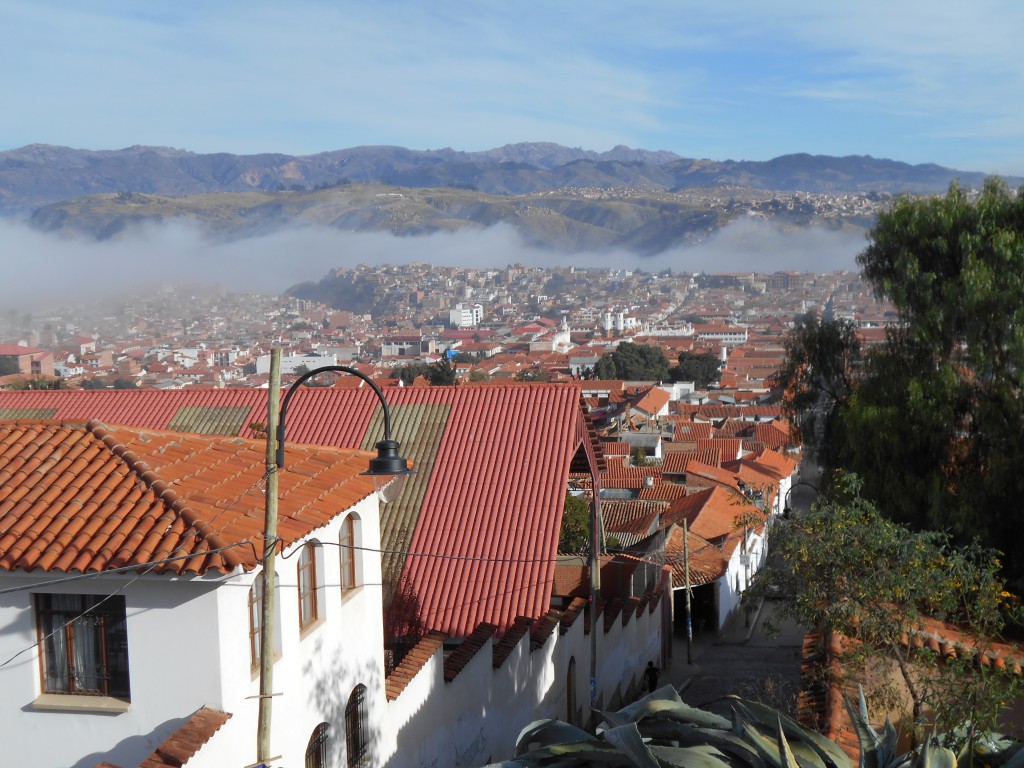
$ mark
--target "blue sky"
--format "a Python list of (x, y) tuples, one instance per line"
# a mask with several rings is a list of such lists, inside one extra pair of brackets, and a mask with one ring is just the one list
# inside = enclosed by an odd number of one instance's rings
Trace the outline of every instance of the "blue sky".
[(286, 3), (255, 0), (0, 0), (0, 150), (40, 143), (109, 150), (136, 144), (171, 146), (201, 152), (308, 154), (360, 145), (391, 144), (417, 149), (480, 150), (523, 141), (547, 141), (601, 151), (620, 144), (699, 158), (763, 160), (791, 152), (840, 155), (867, 154), (914, 163), (932, 162), (958, 169), (1024, 176), (1024, 4), (1018, 0), (919, 0), (656, 2), (534, 2), (290, 0)]

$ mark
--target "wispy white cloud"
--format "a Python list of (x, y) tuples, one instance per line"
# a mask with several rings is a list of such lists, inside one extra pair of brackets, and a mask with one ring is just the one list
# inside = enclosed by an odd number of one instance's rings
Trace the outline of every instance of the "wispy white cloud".
[(959, 168), (1024, 173), (1014, 148), (1024, 143), (1024, 69), (1018, 65), (1024, 5), (1012, 0), (808, 3), (803, 0), (740, 0), (699, 6), (670, 0), (534, 3), (389, 0), (375, 3), (296, 0), (292, 3), (99, 0), (6, 0), (0, 32), (0, 62), (20, 76), (0, 80), (0, 137), (11, 146), (38, 141), (104, 149), (144, 142), (208, 151), (307, 153), (364, 144), (483, 149), (517, 141), (545, 140), (600, 150), (621, 143), (700, 157), (765, 159), (790, 150), (873, 155), (918, 162), (932, 160)]

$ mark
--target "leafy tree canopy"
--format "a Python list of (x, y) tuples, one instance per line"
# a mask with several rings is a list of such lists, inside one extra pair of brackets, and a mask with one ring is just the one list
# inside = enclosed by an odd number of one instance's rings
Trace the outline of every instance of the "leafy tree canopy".
[(400, 380), (407, 386), (412, 384), (418, 376), (422, 376), (427, 379), (431, 386), (450, 386), (456, 384), (457, 380), (456, 372), (451, 360), (443, 356), (438, 362), (432, 364), (424, 363), (414, 363), (400, 368), (398, 372)]
[[(805, 626), (818, 627), (860, 641), (845, 650), (839, 669), (827, 672), (851, 679), (885, 680), (888, 676), (879, 672), (895, 663), (914, 701), (913, 723), (918, 721), (927, 712), (941, 731), (969, 722), (983, 729), (996, 727), (1001, 705), (1021, 687), (1017, 677), (974, 665), (972, 653), (960, 653), (959, 658), (941, 659), (926, 647), (919, 651), (906, 643), (906, 634), (920, 627), (925, 616), (959, 625), (964, 643), (984, 652), (1020, 612), (997, 574), (999, 562), (991, 551), (974, 546), (953, 546), (947, 536), (933, 532), (917, 532), (886, 519), (876, 506), (860, 495), (861, 483), (854, 475), (838, 474), (830, 498), (817, 502), (810, 511), (774, 527), (769, 535), (773, 558), (744, 599), (757, 599), (770, 584), (784, 595), (780, 610)], [(898, 703), (894, 690), (880, 685), (873, 694), (886, 707)]]
[(709, 352), (697, 353), (689, 351), (683, 351), (678, 358), (678, 365), (670, 369), (673, 381), (693, 381), (697, 389), (704, 389), (720, 379), (721, 362), (716, 354)]
[(590, 547), (590, 503), (586, 498), (567, 493), (565, 500), (560, 532), (558, 551), (562, 553), (579, 553), (589, 551)]
[[(944, 197), (899, 199), (880, 216), (858, 261), (878, 292), (894, 301), (902, 324), (888, 330), (886, 344), (861, 354), (852, 325), (839, 321), (798, 320), (779, 380), (787, 388), (786, 401), (804, 430), (804, 437), (820, 437), (825, 464), (849, 469), (863, 478), (863, 492), (889, 516), (914, 528), (944, 530), (965, 541), (975, 538), (1006, 551), (1005, 574), (1016, 587), (1024, 585), (1024, 538), (1017, 535), (1021, 524), (1020, 500), (1024, 493), (1024, 356), (1024, 195), (1012, 195), (1001, 181), (989, 180), (980, 194), (971, 194), (954, 184)], [(809, 435), (807, 426), (814, 421), (824, 424)]]
[(547, 371), (542, 368), (524, 369), (516, 373), (515, 378), (517, 381), (528, 382), (544, 382), (548, 381), (550, 377)]
[(655, 346), (624, 342), (614, 350), (602, 356), (595, 365), (594, 370), (596, 378), (604, 380), (661, 381), (670, 380), (669, 363), (660, 349)]

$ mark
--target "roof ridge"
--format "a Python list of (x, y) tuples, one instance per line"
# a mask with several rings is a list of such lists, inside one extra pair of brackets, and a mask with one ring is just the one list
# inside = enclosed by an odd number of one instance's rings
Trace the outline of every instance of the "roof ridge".
[[(107, 425), (97, 419), (90, 419), (85, 427), (95, 438), (99, 440), (135, 474), (139, 481), (154, 493), (158, 500), (180, 518), (194, 532), (195, 538), (205, 542), (209, 549), (221, 550), (217, 553), (233, 569), (244, 562), (228, 548), (234, 544), (223, 539), (215, 532), (204, 532), (205, 522), (195, 510), (179, 494), (157, 475), (156, 471), (133, 451), (120, 441)], [(195, 555), (210, 556), (208, 552)]]

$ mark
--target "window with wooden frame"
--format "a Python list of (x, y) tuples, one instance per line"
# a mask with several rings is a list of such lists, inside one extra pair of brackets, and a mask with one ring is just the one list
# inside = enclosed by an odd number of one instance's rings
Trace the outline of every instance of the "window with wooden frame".
[(250, 655), (252, 668), (258, 667), (260, 663), (261, 645), (261, 630), (263, 618), (262, 614), (263, 608), (263, 586), (262, 579), (258, 578), (253, 584), (249, 591), (248, 598)]
[(41, 660), (42, 693), (47, 694), (64, 694), (113, 697), (126, 700), (130, 698), (126, 609), (124, 596), (55, 594), (37, 594), (35, 598)]
[(316, 546), (310, 543), (305, 545), (302, 549), (297, 566), (298, 572), (299, 611), (300, 628), (305, 628), (311, 625), (318, 617), (317, 609)]
[(357, 581), (355, 525), (354, 517), (351, 513), (343, 522), (339, 534), (341, 573), (340, 585), (343, 592), (357, 587)]

